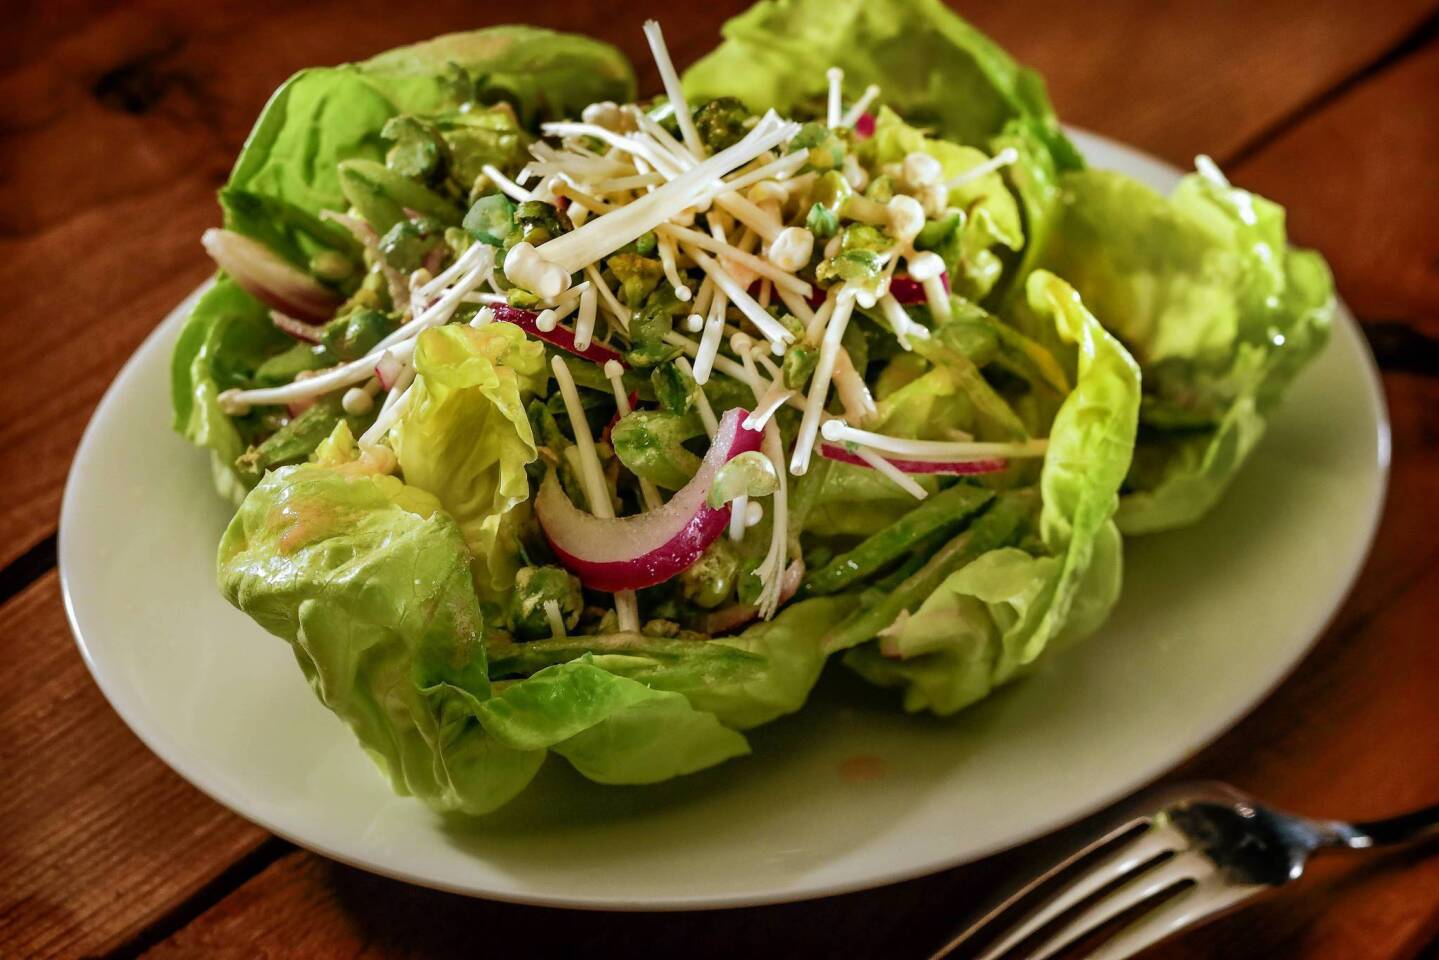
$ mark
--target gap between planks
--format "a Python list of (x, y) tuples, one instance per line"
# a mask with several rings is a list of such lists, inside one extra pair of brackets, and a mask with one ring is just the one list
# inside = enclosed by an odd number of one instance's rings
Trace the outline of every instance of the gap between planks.
[(1364, 84), (1398, 65), (1439, 38), (1439, 7), (1393, 45), (1372, 60), (1298, 105), (1253, 135), (1222, 160), (1221, 166), (1226, 169), (1235, 168), (1255, 157), (1284, 136)]
[(297, 849), (294, 845), (272, 834), (252, 850), (231, 864), (189, 897), (177, 904), (152, 923), (138, 932), (132, 939), (104, 955), (103, 960), (134, 960), (178, 933), (281, 858)]
[(4, 605), (57, 566), (57, 533), (53, 532), (32, 546), (0, 570), (0, 606)]

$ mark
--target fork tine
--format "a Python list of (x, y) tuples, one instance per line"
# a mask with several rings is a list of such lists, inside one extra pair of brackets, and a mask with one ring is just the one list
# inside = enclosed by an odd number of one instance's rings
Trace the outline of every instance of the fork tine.
[(1043, 960), (1128, 910), (1179, 883), (1188, 880), (1199, 880), (1214, 872), (1215, 866), (1200, 851), (1186, 850), (1152, 870), (1147, 871), (1083, 910), (1038, 946), (1027, 960)]
[(1121, 824), (1066, 857), (1015, 892), (961, 932), (932, 955), (928, 960), (942, 960), (980, 931), (991, 926), (1018, 903), (1029, 896), (1038, 888), (1069, 869), (1078, 861), (1141, 825), (1153, 823), (1150, 817), (1136, 817)]
[(1101, 862), (1087, 869), (1061, 888), (1041, 907), (981, 956), (980, 960), (994, 960), (1058, 917), (1098, 891), (1132, 873), (1144, 864), (1160, 855), (1184, 849), (1188, 840), (1171, 826), (1152, 825)]
[(1204, 882), (1164, 903), (1125, 928), (1090, 954), (1087, 960), (1124, 960), (1179, 931), (1225, 911), (1262, 890), (1259, 886), (1234, 886), (1220, 882)]

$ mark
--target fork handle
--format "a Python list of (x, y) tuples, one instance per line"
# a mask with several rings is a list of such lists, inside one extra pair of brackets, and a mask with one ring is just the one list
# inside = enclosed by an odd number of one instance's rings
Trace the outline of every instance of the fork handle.
[(1439, 835), (1439, 803), (1408, 813), (1385, 819), (1356, 822), (1351, 824), (1339, 822), (1331, 825), (1331, 845), (1357, 849), (1401, 844)]

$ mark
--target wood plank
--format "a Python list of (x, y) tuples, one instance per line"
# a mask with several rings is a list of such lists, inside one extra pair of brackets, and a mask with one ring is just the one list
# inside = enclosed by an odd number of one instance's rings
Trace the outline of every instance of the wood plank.
[[(1236, 183), (1261, 192), (1287, 206), (1291, 231), (1297, 242), (1320, 248), (1335, 271), (1338, 289), (1363, 323), (1397, 324), (1416, 333), (1419, 347), (1439, 336), (1439, 237), (1428, 227), (1431, 210), (1418, 198), (1434, 195), (1434, 157), (1439, 150), (1439, 124), (1431, 94), (1439, 85), (1439, 43), (1432, 43), (1329, 106), (1232, 171)], [(1408, 582), (1439, 562), (1432, 524), (1415, 518), (1433, 496), (1439, 463), (1432, 395), (1426, 386), (1439, 371), (1430, 366), (1426, 377), (1385, 376), (1385, 387), (1394, 433), (1393, 468), (1385, 516), (1365, 576), (1358, 585), (1344, 616), (1373, 617)], [(1410, 369), (1410, 357), (1386, 356), (1399, 369)], [(1416, 122), (1427, 114), (1432, 122)]]
[(90, 679), (76, 649), (60, 605), (57, 575), (51, 572), (0, 609), (0, 655), (7, 667), (0, 674), (0, 764), (6, 787), (0, 794), (0, 956), (36, 958), (95, 955), (127, 942), (265, 841), (265, 832), (222, 809), (171, 772), (128, 731)]
[(1272, 144), (1260, 154), (1231, 172), (1237, 183), (1277, 200), (1288, 208), (1290, 230), (1298, 241), (1321, 249), (1335, 270), (1339, 290), (1363, 320), (1402, 322), (1439, 338), (1439, 233), (1433, 226), (1439, 180), (1439, 110), (1434, 96), (1439, 87), (1439, 42), (1434, 42), (1358, 88)]
[(1394, 0), (1381, 4), (1356, 4), (1338, 0), (1301, 2), (1107, 0), (1075, 4), (954, 3), (1020, 60), (1041, 70), (1062, 119), (1117, 138), (1187, 167), (1201, 151), (1222, 160), (1295, 109), (1383, 54), (1435, 12), (1433, 0)]
[[(31, 5), (20, 12), (14, 35), (24, 39), (0, 60), (0, 180), (12, 186), (0, 196), (0, 280), (11, 293), (12, 322), (0, 325), (0, 348), (13, 373), (0, 380), (0, 442), (10, 454), (0, 465), (0, 484), (9, 494), (0, 510), (0, 567), (54, 531), (63, 477), (86, 420), (108, 381), (154, 323), (209, 271), (195, 238), (216, 216), (212, 198), (261, 104), (283, 77), (307, 64), (339, 62), (446, 31), (482, 25), (494, 16), (462, 0), (441, 0), (416, 6), (333, 0), (296, 5), (261, 0), (241, 6), (166, 2), (117, 7), (96, 0), (59, 6)], [(1133, 0), (1057, 5), (1029, 2), (961, 5), (965, 13), (1047, 76), (1065, 117), (1184, 161), (1202, 147), (1222, 156), (1404, 35), (1433, 3), (1414, 0), (1358, 7), (1340, 2), (1153, 6)], [(640, 64), (643, 85), (654, 89), (655, 77), (636, 25), (645, 17), (672, 14), (672, 6), (656, 0), (627, 5), (622, 13), (574, 0), (527, 5), (523, 19), (609, 38)], [(735, 0), (680, 18), (667, 15), (667, 34), (677, 60), (685, 63), (712, 47), (720, 21), (745, 5)], [(1119, 57), (1127, 70), (1107, 69)]]

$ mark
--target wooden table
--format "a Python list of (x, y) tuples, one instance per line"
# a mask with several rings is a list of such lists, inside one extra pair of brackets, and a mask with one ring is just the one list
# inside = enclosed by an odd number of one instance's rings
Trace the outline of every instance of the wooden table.
[[(456, 0), (213, 4), (164, 0), (146, 5), (77, 0), (10, 9), (0, 61), (0, 353), (9, 363), (0, 385), (0, 956), (442, 956), (510, 949), (547, 954), (571, 946), (665, 956), (924, 956), (995, 881), (1045, 851), (1045, 841), (954, 871), (884, 889), (811, 903), (697, 915), (597, 915), (506, 906), (433, 893), (344, 868), (282, 842), (211, 802), (163, 766), (126, 729), (88, 678), (63, 618), (54, 566), (58, 502), (73, 450), (103, 388), (156, 321), (210, 271), (196, 239), (218, 217), (213, 195), (266, 96), (289, 73), (308, 64), (345, 61), (441, 32), (524, 18), (613, 40), (640, 66), (643, 88), (658, 88), (638, 25), (647, 16), (663, 16), (676, 61), (686, 63), (710, 47), (730, 4), (587, 4), (571, 0), (533, 0), (523, 10)], [(1062, 117), (1184, 164), (1204, 150), (1239, 182), (1285, 204), (1296, 240), (1323, 249), (1377, 353), (1393, 418), (1393, 479), (1378, 542), (1359, 583), (1313, 654), (1263, 706), (1172, 776), (1222, 778), (1301, 812), (1373, 816), (1439, 799), (1439, 543), (1431, 513), (1439, 482), (1439, 154), (1439, 16), (1433, 0), (1157, 3), (1137, 0), (1061, 4), (972, 0), (964, 12), (1022, 59), (1044, 71)], [(1439, 858), (1404, 854), (1329, 864), (1295, 890), (1154, 952), (1163, 958), (1400, 958), (1435, 949), (1439, 929)]]

